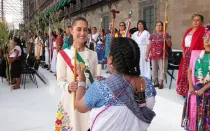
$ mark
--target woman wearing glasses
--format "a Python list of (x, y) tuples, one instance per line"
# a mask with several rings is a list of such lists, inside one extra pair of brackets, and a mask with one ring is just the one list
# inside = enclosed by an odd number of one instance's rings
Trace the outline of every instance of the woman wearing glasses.
[(125, 22), (121, 22), (119, 25), (119, 30), (116, 34), (115, 32), (115, 37), (125, 37), (126, 35), (126, 26)]

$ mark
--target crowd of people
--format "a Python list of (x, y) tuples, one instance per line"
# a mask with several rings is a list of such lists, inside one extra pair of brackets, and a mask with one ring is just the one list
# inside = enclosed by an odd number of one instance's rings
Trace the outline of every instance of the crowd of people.
[[(139, 130), (146, 131), (155, 116), (153, 109), (155, 102), (156, 91), (154, 87), (158, 87), (160, 89), (164, 89), (165, 72), (167, 69), (169, 53), (167, 52), (172, 48), (171, 36), (163, 31), (164, 23), (160, 21), (156, 22), (154, 34), (150, 34), (147, 30), (146, 23), (142, 20), (138, 21), (137, 26), (137, 30), (130, 34), (130, 38), (125, 38), (126, 25), (123, 21), (119, 25), (119, 30), (113, 34), (113, 29), (105, 35), (102, 28), (97, 35), (97, 28), (93, 26), (92, 31), (88, 31), (88, 22), (83, 18), (78, 18), (73, 21), (71, 29), (71, 34), (73, 39), (73, 43), (69, 48), (62, 51), (58, 54), (57, 61), (57, 79), (59, 87), (64, 90), (56, 117), (55, 125), (57, 130), (63, 129), (81, 131), (88, 129), (92, 131), (103, 130)], [(181, 61), (177, 84), (177, 93), (185, 97), (185, 101), (183, 113), (183, 119), (181, 125), (185, 130), (196, 131), (208, 131), (210, 126), (209, 111), (210, 102), (209, 98), (210, 86), (209, 60), (210, 32), (210, 27), (203, 27), (203, 23), (204, 19), (202, 15), (195, 13), (192, 17), (192, 26), (185, 34), (183, 40), (183, 56)], [(96, 78), (96, 64), (106, 64), (111, 74), (106, 80), (90, 82), (90, 78)], [(73, 53), (76, 47), (79, 51), (76, 57), (79, 62), (84, 61), (86, 68), (79, 66), (77, 67), (78, 83), (74, 79), (74, 71), (71, 64), (75, 58)], [(150, 60), (152, 65), (152, 73), (150, 74)], [(154, 84), (151, 83), (151, 74)], [(79, 57), (84, 60), (78, 60)], [(162, 68), (165, 63), (165, 69)], [(160, 74), (157, 73), (159, 68)], [(89, 74), (85, 71), (89, 70)], [(93, 33), (88, 35), (88, 32)], [(87, 39), (87, 44), (84, 44)], [(112, 26), (110, 23), (110, 30)], [(164, 54), (165, 59), (162, 58)]]
[[(149, 77), (140, 76), (140, 49), (138, 44), (130, 38), (124, 38), (126, 27), (125, 23), (121, 22), (119, 32), (112, 33), (112, 29), (106, 36), (103, 29), (100, 30), (98, 35), (96, 26), (92, 28), (92, 34), (88, 34), (88, 23), (83, 17), (79, 17), (73, 20), (70, 30), (71, 34), (69, 38), (73, 38), (73, 43), (58, 53), (57, 60), (57, 78), (58, 86), (63, 90), (63, 94), (59, 103), (56, 118), (55, 127), (56, 131), (63, 130), (87, 131), (88, 129), (92, 131), (97, 130), (135, 130), (137, 129), (145, 131), (155, 116), (153, 109), (155, 102), (156, 91)], [(97, 75), (97, 64), (106, 64), (111, 74), (109, 77), (104, 80), (95, 80)], [(77, 66), (78, 83), (74, 78), (75, 70), (73, 65), (75, 57), (78, 62), (84, 62), (86, 67), (85, 69), (81, 66)], [(74, 54), (76, 47), (78, 52)], [(124, 125), (119, 128), (118, 124)], [(112, 125), (116, 122), (116, 126)], [(110, 23), (110, 30), (112, 26)], [(95, 81), (91, 81), (93, 78)]]
[[(28, 53), (36, 57), (41, 56), (41, 60), (45, 62), (44, 67), (56, 75), (58, 85), (63, 91), (58, 107), (55, 124), (55, 131), (84, 131), (88, 130), (93, 131), (137, 131), (146, 131), (155, 116), (154, 108), (156, 92), (155, 87), (163, 90), (165, 77), (167, 69), (169, 53), (168, 52), (172, 47), (171, 35), (164, 31), (164, 23), (160, 21), (156, 22), (154, 33), (148, 32), (146, 24), (144, 20), (139, 20), (135, 29), (130, 31), (130, 35), (126, 36), (127, 28), (124, 22), (119, 22), (119, 29), (113, 29), (113, 23), (109, 23), (109, 31), (105, 32), (103, 28), (96, 29), (96, 27), (88, 28), (88, 21), (82, 17), (78, 17), (73, 20), (72, 24), (65, 29), (65, 31), (59, 28), (56, 32), (52, 32), (51, 37), (46, 33), (39, 32), (37, 38), (31, 31), (28, 48)], [(177, 87), (176, 92), (185, 98), (182, 120), (181, 126), (186, 130), (195, 131), (210, 131), (210, 96), (210, 22), (206, 28), (203, 26), (204, 18), (201, 14), (193, 14), (192, 19), (192, 27), (185, 32), (182, 44), (183, 54), (178, 73)], [(20, 89), (20, 60), (22, 52), (26, 53), (25, 44), (22, 39), (19, 42), (15, 37), (12, 43), (13, 45), (10, 56), (10, 63), (12, 64), (11, 73), (13, 79), (12, 83), (16, 84), (15, 89)], [(108, 78), (97, 80), (97, 65), (102, 65), (102, 69), (107, 69), (110, 74)], [(38, 46), (42, 46), (40, 51)], [(19, 47), (16, 43), (20, 43)]]

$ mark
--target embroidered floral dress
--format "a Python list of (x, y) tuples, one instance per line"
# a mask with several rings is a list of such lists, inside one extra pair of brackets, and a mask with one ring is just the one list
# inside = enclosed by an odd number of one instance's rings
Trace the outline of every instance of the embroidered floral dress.
[[(88, 121), (89, 113), (80, 113), (76, 110), (74, 108), (74, 97), (73, 93), (69, 92), (68, 89), (68, 85), (72, 82), (74, 77), (73, 73), (71, 69), (66, 62), (67, 58), (63, 57), (60, 52), (59, 54), (58, 52), (57, 61), (57, 68), (56, 66), (57, 72), (57, 79), (58, 87), (62, 89), (63, 91), (60, 101), (58, 105), (58, 108), (56, 116), (55, 126), (55, 130), (58, 131), (87, 131), (89, 127), (88, 125)], [(96, 70), (95, 66), (98, 64), (96, 52), (90, 50), (86, 48), (85, 47), (85, 51), (81, 52), (78, 52), (83, 59), (83, 61), (86, 57), (85, 54), (88, 53), (90, 57), (87, 58), (89, 62), (89, 68), (91, 73), (94, 78), (96, 77)], [(63, 50), (71, 60), (71, 63), (75, 62), (74, 61), (74, 49), (72, 46), (70, 50), (67, 48)]]

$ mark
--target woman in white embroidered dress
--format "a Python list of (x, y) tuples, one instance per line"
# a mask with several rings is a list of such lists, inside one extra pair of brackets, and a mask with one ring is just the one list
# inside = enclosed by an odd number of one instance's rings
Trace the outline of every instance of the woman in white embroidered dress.
[[(85, 41), (87, 41), (88, 35), (88, 23), (84, 18), (80, 17), (77, 17), (72, 23), (71, 32), (73, 36), (73, 46), (71, 46), (59, 52), (57, 58), (57, 81), (58, 85), (63, 91), (57, 112), (55, 125), (56, 131), (87, 131), (89, 127), (88, 125), (88, 121), (89, 113), (82, 114), (77, 111), (77, 109), (74, 109), (74, 93), (77, 89), (78, 87), (78, 83), (74, 81), (74, 74), (70, 65), (71, 62), (73, 66), (74, 60), (74, 56), (75, 46), (78, 50), (78, 53), (85, 62), (85, 64), (89, 69), (94, 79), (96, 76), (96, 67), (98, 63), (97, 59), (97, 55), (96, 52), (92, 51), (85, 47)], [(79, 60), (77, 56), (77, 64)]]
[(140, 64), (139, 62), (140, 66), (141, 76), (147, 77), (149, 80), (151, 77), (150, 63), (149, 61), (145, 61), (146, 52), (147, 48), (148, 43), (149, 44), (150, 33), (147, 31), (147, 27), (145, 21), (141, 20), (139, 20), (137, 24), (138, 31), (137, 31), (132, 35), (132, 39), (137, 43), (140, 49), (140, 53), (141, 55), (140, 60)]
[(57, 55), (56, 44), (56, 34), (54, 33), (52, 33), (52, 54), (51, 67), (51, 71), (52, 73), (56, 73), (56, 59)]

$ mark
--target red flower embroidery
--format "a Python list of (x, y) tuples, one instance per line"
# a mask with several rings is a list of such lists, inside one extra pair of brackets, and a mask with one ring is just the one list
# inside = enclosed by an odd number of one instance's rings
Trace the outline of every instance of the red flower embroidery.
[(61, 103), (60, 101), (58, 108), (57, 114), (56, 115), (56, 119), (55, 123), (56, 131), (62, 131), (60, 130), (65, 131), (72, 131), (73, 129), (70, 124), (70, 120), (67, 112), (65, 112), (62, 104)]
[(63, 124), (62, 123), (62, 121), (60, 120), (56, 120), (56, 124), (59, 125)]

